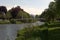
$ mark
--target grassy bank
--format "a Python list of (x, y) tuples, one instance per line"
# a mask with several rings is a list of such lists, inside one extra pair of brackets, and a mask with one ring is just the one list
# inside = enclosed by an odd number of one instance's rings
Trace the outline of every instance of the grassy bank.
[(37, 21), (35, 20), (31, 20), (25, 21), (27, 20), (20, 20), (13, 19), (9, 20), (0, 20), (0, 24), (16, 24), (27, 23), (33, 23)]
[[(59, 25), (56, 24), (57, 26), (53, 26), (53, 25), (50, 26), (50, 25), (46, 25), (45, 23), (44, 25), (38, 26), (37, 27), (28, 27), (28, 28), (24, 28), (24, 29), (18, 31), (16, 40), (60, 40), (60, 27), (58, 27)], [(51, 27), (52, 26), (52, 27)]]

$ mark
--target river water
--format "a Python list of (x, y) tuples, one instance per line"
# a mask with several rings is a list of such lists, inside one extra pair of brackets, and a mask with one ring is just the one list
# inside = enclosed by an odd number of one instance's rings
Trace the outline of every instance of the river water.
[(38, 22), (40, 21), (33, 23), (29, 23), (17, 24), (0, 24), (0, 40), (15, 40), (15, 39), (17, 35), (17, 31), (23, 29), (25, 27), (32, 26), (30, 27), (40, 25), (44, 24), (44, 22)]

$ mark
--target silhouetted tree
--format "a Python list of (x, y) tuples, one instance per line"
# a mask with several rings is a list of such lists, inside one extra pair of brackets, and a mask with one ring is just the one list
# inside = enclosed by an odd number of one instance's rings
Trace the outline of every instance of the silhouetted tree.
[(0, 6), (0, 18), (5, 19), (7, 11), (7, 8), (4, 6)]
[(20, 10), (21, 10), (20, 6), (16, 6), (18, 7), (12, 8), (10, 11), (13, 19), (14, 18), (15, 18)]
[(8, 13), (7, 12), (7, 8), (4, 6), (0, 6), (0, 12)]

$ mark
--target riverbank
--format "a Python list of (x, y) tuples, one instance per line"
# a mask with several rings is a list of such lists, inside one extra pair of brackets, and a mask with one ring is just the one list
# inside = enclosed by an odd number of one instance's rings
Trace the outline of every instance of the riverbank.
[[(52, 25), (50, 26), (50, 25), (41, 25), (41, 26), (37, 26), (35, 27), (34, 25), (33, 27), (28, 27), (28, 28), (25, 28), (19, 31), (18, 32), (16, 40), (60, 40), (60, 27), (59, 27), (60, 24), (58, 25), (56, 24), (56, 26), (54, 26)], [(52, 26), (52, 27), (51, 26)]]

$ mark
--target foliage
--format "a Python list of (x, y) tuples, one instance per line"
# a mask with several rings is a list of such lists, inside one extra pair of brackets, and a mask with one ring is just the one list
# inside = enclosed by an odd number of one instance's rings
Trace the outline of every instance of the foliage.
[[(7, 11), (7, 8), (4, 6), (0, 6), (0, 19), (7, 20), (9, 20), (11, 24), (12, 23), (14, 19), (17, 24), (18, 24), (22, 22), (23, 23), (25, 23), (28, 22), (26, 23), (31, 22), (35, 22), (35, 19), (32, 18), (31, 15), (26, 12), (21, 8), (19, 7), (21, 6), (14, 7)], [(32, 19), (27, 19), (27, 18), (31, 18)], [(13, 20), (12, 21), (12, 19), (13, 19)], [(19, 21), (19, 22), (18, 23), (18, 21)]]
[(40, 18), (42, 18), (46, 19), (48, 23), (51, 23), (51, 20), (53, 22), (60, 18), (60, 1), (59, 3), (60, 0), (54, 0), (52, 3), (51, 1), (47, 9), (43, 11), (41, 15), (40, 14)]
[[(46, 30), (42, 30), (45, 28), (40, 29), (40, 27), (27, 27), (29, 28), (25, 28), (19, 31), (18, 32), (16, 40), (39, 40), (47, 38), (44, 36), (48, 35), (46, 34), (47, 32), (47, 28)], [(41, 37), (42, 37), (42, 38), (41, 39)]]
[(18, 5), (17, 7), (13, 8), (10, 10), (9, 10), (12, 16), (12, 18), (15, 18), (20, 10), (21, 9)]
[[(53, 26), (54, 24), (52, 24), (51, 26), (50, 25), (46, 25), (46, 24), (40, 26), (36, 26), (36, 27), (28, 27), (28, 28), (24, 28), (24, 29), (18, 31), (17, 37), (16, 40), (60, 40), (60, 27), (58, 27), (60, 24), (59, 25), (58, 24), (56, 24), (57, 26)], [(51, 27), (52, 25), (53, 27)], [(49, 27), (50, 26), (50, 27)]]
[(11, 23), (7, 20), (3, 20), (1, 21), (0, 19), (0, 24), (9, 24)]
[(6, 14), (6, 19), (8, 19), (8, 20), (12, 18), (12, 16), (10, 12), (8, 11)]
[(0, 12), (8, 13), (7, 12), (7, 8), (4, 6), (0, 6)]
[(48, 39), (51, 40), (60, 40), (60, 29), (55, 29), (53, 30), (49, 30), (48, 33)]
[(11, 18), (10, 23), (15, 24), (16, 24), (16, 22), (13, 18), (12, 20)]
[[(32, 20), (33, 18), (30, 16), (31, 15), (24, 11), (19, 11), (18, 15), (16, 16), (16, 19), (20, 19), (21, 22), (32, 22)], [(32, 19), (29, 19), (29, 18), (32, 18)], [(28, 18), (28, 19), (27, 19)]]

